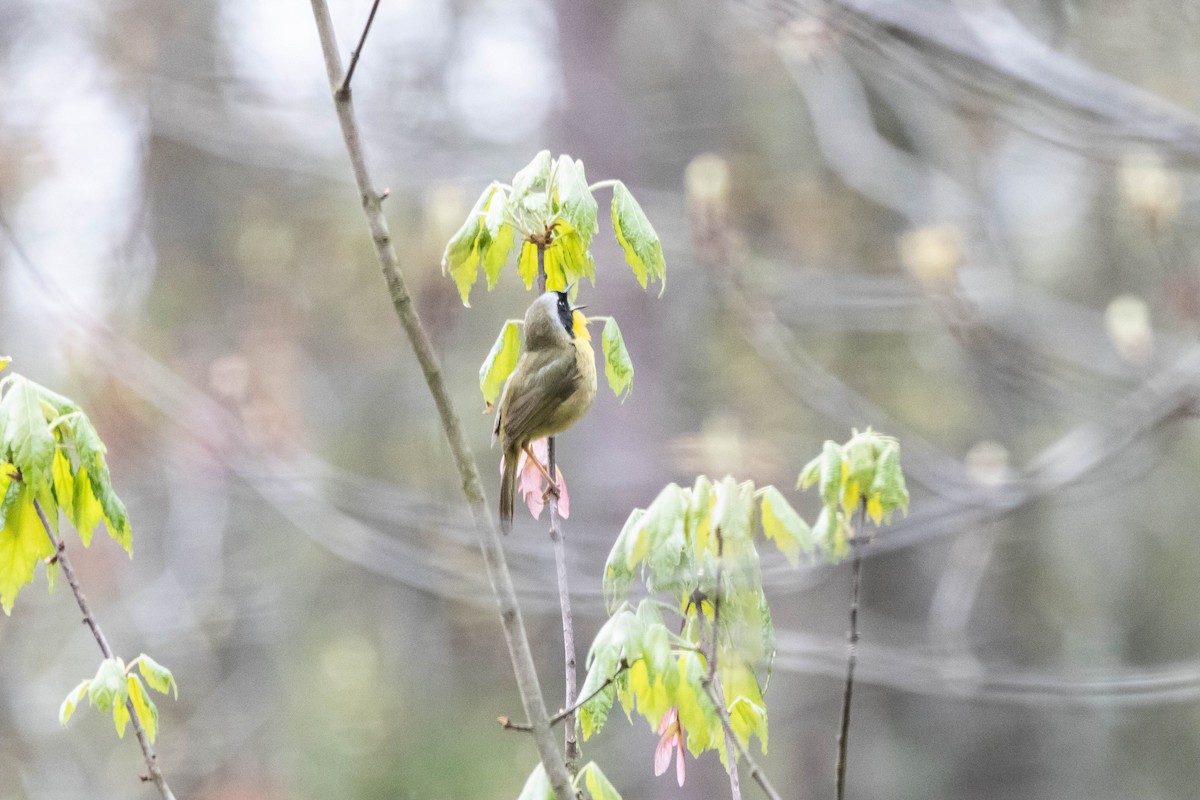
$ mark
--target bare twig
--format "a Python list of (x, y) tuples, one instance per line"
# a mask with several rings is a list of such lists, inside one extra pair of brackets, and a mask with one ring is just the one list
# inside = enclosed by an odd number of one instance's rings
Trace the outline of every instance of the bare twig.
[[(619, 675), (630, 667), (623, 660), (618, 669), (599, 687), (571, 706), (560, 711), (550, 719), (550, 724), (554, 725), (574, 715), (580, 708), (613, 684)], [(512, 722), (507, 716), (502, 716), (497, 719), (503, 728), (522, 732), (529, 732), (533, 729), (528, 724)]]
[[(564, 706), (567, 710), (567, 724), (564, 729), (566, 767), (573, 774), (577, 771), (579, 751), (574, 715), (575, 698), (577, 686), (576, 655), (565, 549), (565, 540), (558, 512), (558, 501), (556, 477), (556, 437), (550, 436), (548, 440), (548, 475), (551, 489), (548, 499), (550, 526), (549, 534), (553, 544), (563, 630), (565, 685), (565, 699)], [(544, 293), (546, 284), (546, 274), (544, 264), (545, 244), (538, 242), (537, 247), (539, 289)]]
[(492, 588), (496, 598), (518, 688), (525, 711), (533, 729), (535, 744), (557, 800), (572, 800), (571, 779), (555, 741), (548, 718), (526, 632), (497, 527), (489, 509), (476, 461), (465, 436), (459, 415), (453, 405), (431, 342), (408, 292), (382, 209), (380, 195), (375, 191), (366, 164), (363, 146), (350, 94), (337, 92), (344, 80), (334, 28), (326, 0), (311, 0), (337, 113), (379, 265), (387, 285), (395, 311), (413, 349), (438, 410), (472, 516)]
[[(841, 716), (837, 741), (838, 749), (836, 767), (836, 800), (844, 800), (850, 714), (854, 674), (857, 661), (857, 647), (859, 636), (857, 623), (861, 585), (861, 550), (855, 543), (852, 565), (851, 594), (847, 651), (847, 666)], [(861, 534), (865, 530), (866, 508), (866, 499), (860, 503), (859, 528), (856, 534)]]
[[(55, 559), (60, 566), (74, 595), (85, 622), (90, 629), (105, 659), (114, 659), (114, 654), (95, 617), (81, 588), (72, 565), (66, 553), (65, 543), (56, 536), (46, 514), (39, 501), (34, 499), (34, 508), (55, 551)], [(176, 800), (157, 762), (157, 756), (138, 717), (131, 699), (126, 698), (126, 703), (131, 723), (143, 753), (149, 776), (142, 779), (153, 782), (164, 800)]]
[(338, 99), (344, 97), (348, 99), (350, 91), (350, 84), (363, 50), (367, 36), (372, 25), (381, 0), (374, 0), (367, 20), (357, 46), (351, 53), (351, 59), (346, 74), (337, 91)]

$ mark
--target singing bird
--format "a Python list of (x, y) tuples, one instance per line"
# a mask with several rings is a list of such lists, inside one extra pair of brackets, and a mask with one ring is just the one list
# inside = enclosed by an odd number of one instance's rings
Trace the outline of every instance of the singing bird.
[(597, 387), (595, 358), (584, 316), (577, 310), (584, 307), (570, 305), (566, 292), (548, 291), (531, 303), (524, 318), (523, 347), (514, 371), (506, 383), (498, 403), (492, 442), (501, 441), (504, 459), (499, 506), (501, 528), (506, 534), (512, 527), (518, 461), (522, 450), (541, 467), (528, 445), (535, 440), (560, 433), (584, 416), (595, 398)]

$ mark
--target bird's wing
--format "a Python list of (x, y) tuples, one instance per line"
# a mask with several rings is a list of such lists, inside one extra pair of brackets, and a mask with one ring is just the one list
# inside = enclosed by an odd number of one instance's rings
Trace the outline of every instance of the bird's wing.
[[(551, 413), (571, 396), (579, 380), (579, 371), (573, 347), (568, 352), (552, 356), (529, 354), (529, 360), (522, 359), (510, 380), (510, 385), (520, 384), (528, 388), (515, 394), (505, 391), (497, 427), (502, 426), (505, 439), (510, 442), (522, 442), (533, 437)], [(555, 391), (547, 391), (548, 387), (555, 387)]]

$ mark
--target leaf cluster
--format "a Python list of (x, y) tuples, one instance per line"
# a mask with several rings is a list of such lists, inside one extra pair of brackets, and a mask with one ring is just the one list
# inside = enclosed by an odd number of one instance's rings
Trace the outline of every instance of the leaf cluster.
[(909, 496), (900, 463), (900, 449), (898, 441), (893, 437), (878, 433), (869, 428), (863, 432), (854, 431), (851, 439), (841, 445), (827, 439), (820, 454), (810, 461), (801, 471), (797, 486), (804, 490), (816, 484), (821, 497), (822, 509), (813, 527), (813, 534), (831, 560), (838, 560), (847, 554), (850, 540), (856, 535), (850, 521), (854, 510), (861, 505), (875, 524), (889, 523), (894, 512), (898, 509), (907, 515)]
[[(556, 159), (545, 149), (514, 176), (511, 184), (491, 183), (480, 196), (462, 226), (449, 241), (442, 257), (442, 271), (454, 280), (464, 304), (469, 306), (469, 296), (482, 268), (490, 292), (517, 244), (517, 272), (528, 290), (538, 276), (537, 247), (543, 246), (547, 290), (563, 291), (585, 277), (595, 283), (595, 263), (588, 246), (598, 229), (598, 205), (587, 181), (583, 163), (563, 153)], [(644, 289), (650, 280), (665, 281), (665, 263), (659, 238), (639, 204), (621, 182), (615, 180), (612, 205), (612, 227), (638, 282)]]
[[(775, 650), (774, 628), (763, 588), (755, 532), (759, 529), (795, 565), (802, 553), (813, 554), (818, 550), (811, 531), (778, 490), (727, 477), (717, 483), (701, 475), (691, 488), (670, 483), (646, 509), (636, 509), (629, 517), (606, 562), (603, 588), (611, 617), (596, 636), (587, 658), (588, 675), (579, 695), (599, 692), (579, 709), (579, 723), (585, 739), (603, 726), (616, 699), (629, 716), (635, 709), (655, 729), (669, 710), (675, 709), (692, 756), (716, 749), (728, 768), (721, 719), (704, 689), (710, 674), (709, 658), (716, 654), (716, 670), (734, 733), (745, 747), (755, 735), (765, 751), (767, 740), (767, 718), (758, 667), (769, 669)], [(650, 594), (670, 597), (668, 602), (649, 596), (633, 606), (627, 596), (634, 578), (641, 578)], [(678, 620), (676, 628), (668, 627), (663, 618), (664, 610)]]
[[(102, 713), (111, 713), (119, 737), (123, 738), (129, 720), (131, 707), (150, 742), (154, 743), (158, 729), (158, 710), (146, 690), (146, 684), (160, 693), (166, 694), (172, 691), (178, 698), (178, 688), (171, 671), (143, 653), (127, 665), (119, 658), (109, 658), (102, 661), (95, 677), (80, 682), (64, 699), (59, 712), (59, 721), (65, 726), (86, 694), (90, 704)], [(140, 675), (133, 673), (135, 665)]]
[[(34, 502), (42, 509), (52, 530), (57, 534), (60, 510), (76, 529), (85, 547), (89, 545), (96, 526), (103, 522), (112, 538), (131, 553), (131, 529), (126, 508), (112, 488), (104, 444), (88, 417), (75, 402), (15, 373), (0, 381), (0, 587), (0, 605), (8, 615), (22, 586), (32, 581), (37, 563), (54, 556), (52, 543), (42, 525)], [(52, 587), (56, 565), (50, 564), (48, 570)]]

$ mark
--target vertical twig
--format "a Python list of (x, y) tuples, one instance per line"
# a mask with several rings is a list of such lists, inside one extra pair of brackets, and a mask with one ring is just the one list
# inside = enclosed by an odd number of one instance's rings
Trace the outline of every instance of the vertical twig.
[[(844, 800), (847, 760), (849, 726), (854, 674), (857, 658), (857, 645), (859, 637), (857, 622), (861, 585), (861, 550), (854, 542), (854, 554), (852, 563), (851, 592), (847, 654), (847, 670), (837, 744), (838, 749), (836, 767), (836, 800)], [(859, 529), (855, 532), (856, 536), (865, 531), (866, 499), (860, 503)]]
[(382, 197), (375, 191), (366, 164), (364, 150), (350, 94), (337, 92), (345, 78), (327, 0), (311, 0), (336, 111), (380, 268), (386, 282), (394, 309), (413, 349), (439, 413), (480, 542), (486, 568), (496, 599), (517, 685), (538, 751), (557, 800), (573, 800), (571, 780), (549, 722), (526, 632), (499, 533), (487, 502), (476, 461), (467, 441), (459, 415), (453, 405), (430, 340), (408, 292), (382, 209)]
[[(574, 708), (576, 702), (577, 684), (576, 656), (565, 550), (565, 539), (558, 513), (556, 475), (556, 437), (550, 436), (548, 440), (548, 459), (547, 470), (553, 487), (548, 499), (551, 538), (554, 551), (563, 630), (565, 683), (564, 725), (565, 757), (568, 771), (574, 774), (578, 766), (579, 755)], [(546, 277), (544, 264), (545, 244), (537, 243), (538, 267), (538, 282), (540, 291), (545, 293)]]
[(349, 97), (350, 89), (350, 84), (363, 50), (367, 36), (372, 25), (381, 0), (374, 0), (367, 20), (357, 46), (351, 53), (351, 59), (346, 74), (337, 91), (337, 97)]
[[(39, 501), (34, 499), (34, 508), (55, 551), (55, 558), (61, 567), (83, 616), (83, 620), (90, 629), (105, 659), (114, 659), (114, 654), (96, 619), (92, 613), (65, 549), (65, 543), (55, 535), (46, 514)], [(153, 782), (164, 800), (176, 800), (157, 762), (157, 755), (150, 743), (131, 700), (127, 698), (126, 703), (131, 723), (142, 751), (149, 775), (148, 780)]]
[[(727, 715), (727, 706), (717, 671), (720, 610), (722, 597), (724, 536), (719, 525), (715, 530), (717, 545), (717, 561), (713, 594), (713, 620), (711, 628), (710, 652), (707, 657), (707, 674), (705, 680), (706, 685), (711, 688), (711, 695), (717, 707), (722, 715)], [(736, 738), (731, 725), (724, 727), (726, 750), (726, 758), (729, 765), (729, 775), (732, 800), (741, 800), (740, 781), (738, 770), (738, 752)], [(699, 614), (703, 616), (702, 604), (699, 608)]]

